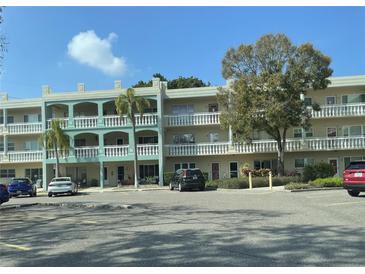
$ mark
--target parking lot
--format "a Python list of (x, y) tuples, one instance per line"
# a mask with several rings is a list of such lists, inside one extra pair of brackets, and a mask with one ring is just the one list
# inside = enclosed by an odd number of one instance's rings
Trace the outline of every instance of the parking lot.
[(0, 210), (0, 266), (365, 266), (365, 195), (355, 198), (350, 197), (344, 190), (338, 190), (292, 193), (280, 190), (272, 191), (262, 190), (238, 190), (191, 192), (150, 191), (128, 192), (113, 192), (82, 194), (74, 197), (59, 197), (15, 198), (0, 207), (6, 208), (14, 204), (37, 202), (67, 203), (74, 202), (89, 204), (132, 205), (131, 209), (79, 208), (41, 205), (4, 210)]

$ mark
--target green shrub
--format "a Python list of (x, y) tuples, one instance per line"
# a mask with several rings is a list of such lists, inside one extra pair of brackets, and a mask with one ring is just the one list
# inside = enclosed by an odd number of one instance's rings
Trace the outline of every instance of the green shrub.
[(309, 189), (311, 186), (309, 184), (296, 182), (292, 182), (288, 184), (286, 184), (284, 188), (287, 190), (304, 189)]
[(313, 181), (309, 182), (310, 185), (314, 187), (341, 187), (343, 186), (343, 182), (342, 178), (338, 177), (331, 177), (329, 178), (320, 178)]
[(248, 186), (248, 180), (241, 179), (235, 178), (230, 178), (232, 179), (228, 179), (218, 180), (218, 188), (229, 189), (240, 189), (247, 188)]
[(218, 180), (213, 180), (211, 181), (206, 181), (206, 185), (205, 183), (206, 188), (213, 189), (217, 189), (218, 187)]
[(308, 181), (312, 181), (319, 178), (325, 178), (332, 177), (334, 176), (336, 172), (331, 164), (322, 162), (312, 165), (308, 165), (304, 167), (303, 174), (303, 181), (308, 182)]
[(202, 173), (204, 177), (206, 182), (209, 180), (209, 173), (207, 172), (202, 172)]
[(164, 184), (165, 186), (169, 185), (170, 181), (171, 183), (172, 177), (173, 177), (175, 173), (173, 172), (165, 172), (164, 175)]

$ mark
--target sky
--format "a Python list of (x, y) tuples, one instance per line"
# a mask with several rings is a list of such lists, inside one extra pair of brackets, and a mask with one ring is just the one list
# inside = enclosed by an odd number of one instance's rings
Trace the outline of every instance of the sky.
[(3, 12), (4, 23), (0, 25), (0, 32), (7, 37), (8, 47), (0, 77), (0, 91), (8, 92), (10, 98), (32, 98), (41, 96), (41, 85), (50, 85), (54, 92), (71, 91), (76, 90), (77, 83), (85, 83), (86, 90), (113, 89), (114, 80), (122, 80), (122, 87), (128, 87), (141, 80), (151, 80), (154, 73), (159, 72), (169, 80), (182, 76), (195, 76), (214, 85), (221, 85), (226, 83), (221, 74), (221, 61), (229, 47), (253, 43), (263, 35), (269, 33), (284, 33), (296, 44), (311, 42), (318, 49), (332, 58), (331, 66), (334, 71), (333, 76), (365, 75), (365, 7), (200, 7), (6, 7)]

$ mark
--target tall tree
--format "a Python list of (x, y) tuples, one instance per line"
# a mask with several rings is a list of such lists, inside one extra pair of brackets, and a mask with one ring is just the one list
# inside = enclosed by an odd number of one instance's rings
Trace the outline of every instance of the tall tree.
[(132, 88), (127, 88), (126, 94), (122, 94), (115, 100), (115, 104), (117, 112), (122, 118), (125, 114), (130, 121), (132, 125), (134, 145), (134, 184), (136, 188), (138, 188), (138, 184), (137, 163), (138, 159), (137, 154), (137, 150), (136, 133), (135, 135), (136, 129), (136, 114), (139, 114), (142, 119), (144, 113), (144, 109), (150, 106), (150, 103), (142, 97), (135, 96), (135, 90)]
[[(143, 82), (145, 81), (141, 80), (136, 83), (136, 84), (132, 86), (133, 88), (148, 87), (152, 87), (152, 80), (147, 81), (149, 82)], [(161, 81), (167, 81), (167, 80), (163, 75), (159, 73), (155, 73), (154, 75), (153, 73), (153, 78), (160, 78)]]
[[(168, 81), (167, 85), (168, 89), (176, 89), (187, 88), (202, 87), (211, 86), (210, 82), (206, 83), (200, 79), (196, 77), (190, 76), (192, 77), (185, 77), (179, 76), (178, 78), (171, 80), (167, 80), (163, 75), (159, 73), (156, 73), (152, 75), (155, 78), (160, 78), (161, 81)], [(136, 84), (132, 86), (133, 88), (146, 87), (151, 87), (152, 85), (152, 80), (145, 82), (143, 80), (139, 80)]]
[(230, 48), (222, 61), (222, 73), (224, 78), (233, 80), (231, 86), (227, 89), (221, 88), (217, 99), (225, 108), (222, 114), (221, 121), (225, 128), (231, 126), (237, 141), (251, 142), (254, 130), (264, 131), (277, 142), (278, 176), (284, 175), (284, 155), (286, 146), (287, 132), (289, 128), (300, 126), (307, 129), (310, 125), (310, 113), (302, 99), (308, 89), (318, 90), (326, 88), (330, 82), (328, 78), (333, 72), (329, 66), (331, 61), (329, 57), (314, 48), (312, 44), (308, 43), (296, 46), (283, 34), (270, 34), (262, 36), (255, 44), (242, 44), (237, 48)]
[(69, 140), (68, 136), (64, 133), (61, 127), (61, 123), (62, 121), (58, 119), (54, 119), (52, 120), (51, 121), (50, 128), (40, 136), (40, 142), (42, 146), (48, 150), (53, 150), (55, 154), (56, 160), (56, 172), (55, 177), (60, 177), (59, 162), (60, 153), (61, 154), (66, 153), (69, 149)]

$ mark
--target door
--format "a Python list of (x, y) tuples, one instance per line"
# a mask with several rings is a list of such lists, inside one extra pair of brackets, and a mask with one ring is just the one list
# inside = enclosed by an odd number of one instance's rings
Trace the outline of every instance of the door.
[(220, 176), (219, 175), (219, 163), (212, 163), (212, 180), (218, 180)]
[(104, 185), (108, 185), (109, 184), (108, 177), (108, 167), (105, 166), (104, 169)]
[(328, 160), (329, 164), (333, 167), (336, 173), (335, 175), (338, 175), (339, 171), (338, 173), (338, 159), (336, 158), (329, 158)]
[(124, 166), (118, 166), (117, 171), (117, 179), (118, 185), (122, 185), (124, 180)]

